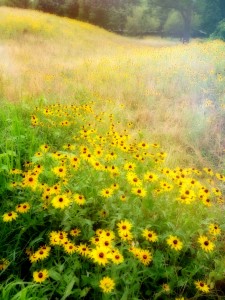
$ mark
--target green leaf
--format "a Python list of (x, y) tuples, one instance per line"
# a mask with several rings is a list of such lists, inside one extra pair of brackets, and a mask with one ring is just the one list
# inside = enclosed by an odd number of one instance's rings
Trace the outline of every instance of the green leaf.
[(89, 287), (85, 287), (82, 291), (81, 289), (80, 296), (81, 298), (86, 296), (88, 293), (90, 289)]
[(121, 299), (119, 300), (127, 300), (128, 298), (129, 292), (130, 291), (126, 289)]
[(5, 171), (3, 170), (7, 171), (9, 170), (9, 169), (7, 165), (1, 165), (0, 170), (1, 171)]
[(16, 152), (15, 151), (7, 150), (6, 154), (10, 156), (16, 156)]
[(61, 299), (61, 300), (65, 300), (68, 296), (72, 294), (72, 290), (74, 285), (76, 281), (74, 278), (67, 286), (65, 290), (64, 295)]
[(61, 280), (61, 276), (60, 273), (59, 273), (54, 270), (50, 269), (49, 272), (49, 276), (53, 279), (57, 281), (60, 281)]

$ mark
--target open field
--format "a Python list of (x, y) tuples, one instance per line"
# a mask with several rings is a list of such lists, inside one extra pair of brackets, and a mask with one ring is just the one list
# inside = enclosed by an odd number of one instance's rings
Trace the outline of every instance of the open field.
[(149, 38), (141, 40), (121, 37), (86, 23), (27, 10), (11, 9), (2, 7), (0, 11), (0, 184), (1, 216), (0, 274), (3, 284), (0, 288), (0, 298), (4, 300), (29, 299), (124, 299), (225, 299), (225, 223), (224, 219), (225, 105), (225, 60), (224, 56), (225, 44), (220, 41), (194, 41), (186, 46), (175, 41)]

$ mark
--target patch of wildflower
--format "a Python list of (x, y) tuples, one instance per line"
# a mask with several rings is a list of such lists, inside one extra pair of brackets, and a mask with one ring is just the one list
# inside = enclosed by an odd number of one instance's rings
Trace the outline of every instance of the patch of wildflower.
[[(174, 276), (171, 266), (173, 267), (172, 258), (182, 253), (186, 261), (191, 262), (198, 252), (203, 250), (212, 254), (217, 251), (224, 233), (222, 221), (216, 218), (208, 220), (198, 219), (198, 212), (206, 211), (204, 215), (212, 208), (223, 203), (223, 187), (224, 175), (217, 173), (209, 168), (198, 169), (194, 168), (169, 168), (163, 165), (167, 154), (161, 150), (159, 144), (134, 139), (128, 130), (123, 131), (116, 127), (115, 117), (104, 112), (96, 111), (93, 103), (84, 105), (68, 105), (56, 104), (36, 109), (31, 118), (32, 127), (62, 132), (62, 140), (57, 141), (57, 147), (49, 141), (38, 148), (29, 162), (24, 163), (23, 170), (13, 168), (8, 174), (10, 179), (9, 188), (12, 192), (16, 191), (21, 196), (13, 205), (10, 201), (7, 211), (2, 215), (2, 221), (10, 226), (19, 223), (22, 227), (27, 218), (36, 219), (39, 215), (46, 227), (38, 241), (43, 241), (38, 245), (30, 243), (30, 249), (26, 251), (30, 263), (40, 271), (33, 271), (33, 280), (38, 283), (45, 282), (51, 274), (50, 270), (57, 255), (64, 261), (82, 260), (82, 268), (87, 268), (79, 280), (86, 276), (87, 281), (98, 271), (101, 277), (114, 271), (126, 279), (131, 267), (144, 275), (159, 279), (153, 282), (156, 286), (160, 280), (160, 292), (169, 297), (173, 294), (172, 284), (165, 283), (165, 276), (172, 281)], [(106, 275), (97, 284), (103, 293), (115, 292), (115, 281)], [(210, 293), (209, 287), (206, 283), (182, 276), (185, 283), (185, 289), (194, 285), (201, 292)], [(163, 266), (163, 274), (153, 273), (159, 265)], [(207, 236), (198, 234), (207, 223)], [(197, 226), (190, 224), (189, 219), (192, 214)], [(178, 294), (176, 299), (186, 299)], [(190, 229), (188, 239), (186, 236)], [(69, 267), (73, 268), (73, 262)]]

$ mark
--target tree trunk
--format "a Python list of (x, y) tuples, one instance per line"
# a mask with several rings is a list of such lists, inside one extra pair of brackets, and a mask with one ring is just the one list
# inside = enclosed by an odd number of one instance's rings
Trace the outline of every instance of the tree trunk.
[(184, 43), (188, 43), (190, 41), (191, 33), (192, 14), (193, 10), (193, 5), (190, 5), (186, 10), (180, 11), (181, 14), (183, 18), (184, 23), (183, 32), (183, 41)]
[(188, 43), (190, 41), (191, 31), (191, 16), (185, 16), (184, 19), (183, 37), (183, 41), (184, 43)]

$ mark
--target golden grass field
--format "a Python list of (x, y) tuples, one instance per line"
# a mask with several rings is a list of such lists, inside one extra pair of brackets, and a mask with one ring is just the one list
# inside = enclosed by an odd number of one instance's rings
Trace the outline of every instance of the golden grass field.
[(188, 46), (175, 41), (157, 38), (138, 39), (122, 37), (86, 23), (41, 13), (36, 11), (24, 10), (0, 7), (0, 97), (15, 102), (25, 101), (34, 102), (41, 99), (50, 102), (60, 101), (64, 103), (70, 103), (76, 99), (82, 99), (93, 98), (99, 100), (99, 105), (105, 105), (105, 101), (111, 99), (115, 104), (114, 113), (119, 112), (119, 104), (125, 104), (127, 117), (135, 123), (134, 136), (140, 130), (150, 140), (161, 143), (168, 153), (168, 160), (171, 165), (175, 166), (179, 164), (213, 165), (223, 169), (223, 158), (225, 146), (223, 139), (224, 133), (224, 101), (225, 97), (224, 86), (224, 43), (220, 41), (193, 41)]

